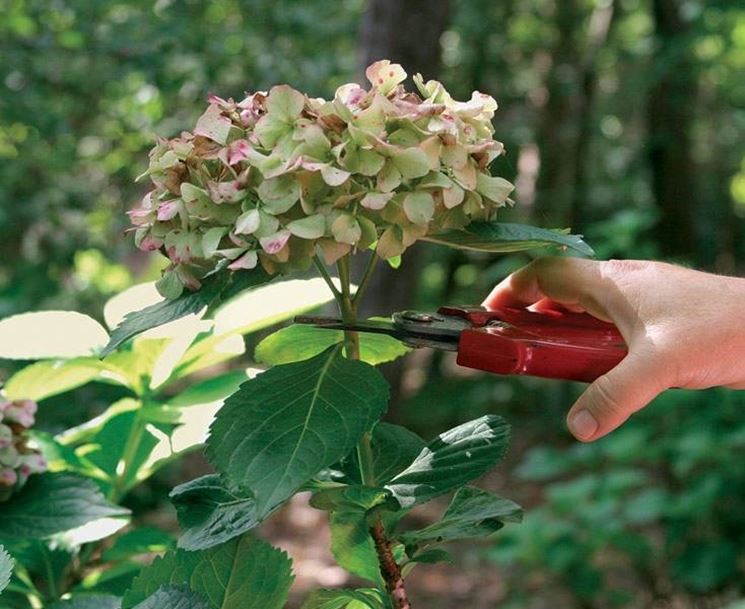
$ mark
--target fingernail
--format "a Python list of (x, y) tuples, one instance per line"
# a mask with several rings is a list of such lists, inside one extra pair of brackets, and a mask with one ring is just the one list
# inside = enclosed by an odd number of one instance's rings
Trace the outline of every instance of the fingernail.
[(583, 439), (587, 439), (593, 436), (596, 432), (598, 428), (598, 424), (596, 420), (588, 410), (584, 409), (578, 411), (569, 418), (568, 422), (568, 426), (571, 432), (578, 438)]

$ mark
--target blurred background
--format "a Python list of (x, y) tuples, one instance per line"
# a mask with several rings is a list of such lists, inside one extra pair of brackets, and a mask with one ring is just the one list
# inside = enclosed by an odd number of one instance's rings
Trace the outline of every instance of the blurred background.
[[(0, 316), (50, 308), (79, 310), (100, 319), (102, 303), (130, 285), (156, 278), (165, 261), (136, 251), (126, 234), (126, 212), (148, 188), (135, 182), (157, 135), (170, 137), (194, 125), (211, 91), (226, 98), (285, 82), (312, 95), (329, 96), (340, 83), (363, 80), (363, 67), (379, 57), (398, 61), (410, 72), (441, 80), (456, 97), (468, 98), (474, 88), (493, 95), (501, 106), (493, 123), (508, 152), (492, 169), (516, 183), (515, 205), (501, 219), (571, 229), (585, 235), (600, 257), (664, 259), (722, 273), (745, 273), (745, 7), (733, 0), (259, 0), (0, 0)], [(488, 411), (503, 414), (514, 426), (514, 439), (506, 463), (482, 483), (522, 504), (527, 509), (526, 521), (498, 533), (494, 539), (454, 549), (454, 565), (420, 569), (409, 581), (417, 607), (522, 608), (745, 608), (745, 417), (745, 395), (738, 391), (668, 392), (620, 430), (589, 447), (572, 442), (564, 427), (564, 413), (582, 388), (576, 384), (497, 378), (459, 371), (449, 358), (422, 351), (387, 371), (397, 387), (390, 417), (427, 437)], [(382, 276), (369, 306), (378, 315), (403, 307), (432, 308), (444, 303), (479, 302), (496, 281), (531, 259), (525, 255), (491, 257), (417, 244), (397, 273)], [(328, 555), (316, 514), (297, 501), (271, 523), (265, 533), (295, 553), (300, 586), (344, 584)], [(144, 521), (175, 522), (169, 507), (157, 503), (197, 460), (166, 472), (128, 500)], [(108, 398), (87, 387), (64, 398), (65, 414), (43, 408), (42, 424), (55, 431)], [(0, 380), (14, 369), (0, 362)], [(429, 522), (437, 513), (416, 515)]]

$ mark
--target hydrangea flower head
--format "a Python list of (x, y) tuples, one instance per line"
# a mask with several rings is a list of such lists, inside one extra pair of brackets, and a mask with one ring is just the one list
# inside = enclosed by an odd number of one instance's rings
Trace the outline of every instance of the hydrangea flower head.
[(417, 240), (429, 234), (466, 226), (470, 221), (492, 219), (496, 209), (508, 203), (513, 186), (505, 179), (490, 175), (489, 164), (505, 150), (493, 137), (492, 119), (498, 106), (492, 97), (475, 91), (467, 102), (454, 101), (441, 83), (414, 76), (417, 94), (403, 87), (406, 74), (401, 66), (382, 59), (366, 69), (369, 89), (353, 83), (340, 86), (331, 100), (309, 97), (286, 85), (275, 86), (268, 92), (255, 92), (239, 102), (210, 95), (209, 106), (192, 130), (170, 140), (160, 139), (151, 153), (147, 174), (155, 187), (130, 214), (140, 249), (164, 251), (172, 263), (158, 286), (165, 295), (173, 297), (184, 287), (199, 289), (202, 279), (217, 268), (250, 269), (260, 263), (269, 273), (308, 268), (316, 251), (330, 264), (352, 251), (373, 246), (383, 259), (398, 256)]

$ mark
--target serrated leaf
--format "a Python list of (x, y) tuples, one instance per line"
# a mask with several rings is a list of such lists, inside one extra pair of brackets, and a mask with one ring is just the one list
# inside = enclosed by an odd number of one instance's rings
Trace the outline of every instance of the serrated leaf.
[(385, 604), (380, 591), (375, 589), (359, 589), (357, 590), (345, 589), (339, 590), (317, 590), (313, 591), (303, 604), (300, 609), (384, 609)]
[(243, 384), (237, 393), (228, 398), (211, 427), (206, 454), (217, 470), (224, 474), (231, 483), (251, 490), (256, 500), (259, 517), (263, 517), (278, 504), (284, 501), (319, 471), (333, 464), (351, 451), (365, 432), (371, 428), (387, 408), (388, 386), (380, 373), (366, 363), (343, 359), (337, 347), (333, 347), (308, 360), (276, 367)]
[(369, 531), (369, 526), (365, 513), (357, 511), (351, 512), (339, 511), (330, 513), (329, 521), (331, 534), (331, 551), (338, 564), (349, 572), (382, 586), (384, 585), (380, 571), (377, 554), (374, 543)]
[(405, 533), (398, 538), (406, 545), (430, 542), (444, 542), (454, 540), (485, 537), (502, 528), (506, 522), (519, 522), (522, 517), (522, 509), (516, 503), (484, 490), (467, 486), (458, 490), (440, 521), (422, 529)]
[(0, 547), (0, 595), (9, 583), (13, 572), (14, 562), (12, 558), (1, 544)]
[(210, 549), (194, 552), (183, 550), (171, 551), (144, 568), (125, 595), (123, 601), (123, 609), (130, 609), (147, 598), (163, 585), (184, 586), (190, 590), (204, 596), (213, 609), (283, 609), (293, 577), (291, 573), (291, 562), (285, 553), (260, 540), (245, 535), (240, 538)]
[(136, 605), (135, 609), (213, 609), (203, 596), (184, 587), (178, 586), (164, 585), (159, 588), (151, 595), (146, 599)]
[(184, 531), (178, 542), (179, 547), (188, 550), (202, 550), (225, 542), (246, 532), (259, 524), (254, 499), (247, 493), (242, 495), (227, 488), (218, 475), (210, 474), (182, 484), (174, 488), (169, 495), (176, 509), (180, 526)]
[(18, 538), (39, 539), (80, 527), (85, 524), (102, 518), (117, 517), (126, 517), (130, 510), (114, 505), (106, 500), (96, 484), (90, 480), (77, 475), (66, 473), (47, 473), (31, 476), (23, 489), (2, 504), (2, 517), (0, 521), (0, 538)]
[[(58, 601), (45, 605), (45, 609), (120, 609), (121, 605), (121, 598), (108, 594), (101, 594), (82, 593), (78, 594), (74, 594), (72, 598), (65, 600)], [(161, 609), (166, 609), (162, 606)]]
[(6, 396), (9, 400), (28, 399), (39, 401), (52, 396), (72, 390), (94, 380), (99, 380), (107, 368), (94, 358), (77, 358), (70, 360), (48, 360), (34, 363), (22, 369), (9, 378), (3, 389)]
[(492, 222), (473, 222), (463, 229), (446, 231), (442, 233), (427, 235), (422, 239), (454, 248), (488, 252), (515, 252), (551, 246), (570, 249), (583, 256), (591, 257), (595, 255), (591, 247), (582, 240), (581, 236), (568, 234), (563, 231), (545, 229), (523, 224)]
[[(274, 366), (307, 359), (343, 341), (343, 332), (298, 324), (277, 331), (260, 342), (255, 351), (255, 357), (258, 362)], [(380, 334), (360, 333), (360, 359), (372, 365), (376, 365), (396, 359), (406, 354), (410, 349), (392, 337)]]
[(510, 426), (498, 415), (487, 415), (480, 418), (470, 421), (441, 434), (424, 448), (411, 465), (391, 480), (386, 486), (404, 508), (425, 502), (452, 489), (460, 486), (484, 474), (502, 458), (507, 449)]
[(204, 280), (201, 290), (194, 292), (185, 291), (180, 297), (173, 300), (164, 300), (138, 311), (128, 313), (123, 320), (112, 332), (110, 341), (101, 352), (101, 357), (105, 357), (126, 341), (142, 332), (189, 315), (198, 313), (207, 307), (215, 306), (233, 296), (239, 291), (268, 282), (273, 278), (262, 269), (258, 267), (250, 271), (242, 271), (234, 273), (223, 271)]
[[(373, 468), (376, 481), (380, 484), (385, 484), (411, 464), (426, 446), (425, 441), (415, 433), (402, 426), (380, 421), (372, 431), (371, 446), (373, 453)], [(351, 458), (345, 462), (343, 468), (345, 473), (354, 481), (361, 483), (357, 456), (354, 452)]]
[(19, 314), (0, 320), (0, 358), (20, 360), (81, 357), (93, 355), (109, 341), (108, 333), (98, 322), (84, 314), (71, 311), (42, 311)]

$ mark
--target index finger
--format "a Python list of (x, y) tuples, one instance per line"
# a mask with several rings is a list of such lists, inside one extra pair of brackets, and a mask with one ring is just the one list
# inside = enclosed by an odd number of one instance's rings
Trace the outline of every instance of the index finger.
[(544, 299), (549, 299), (560, 304), (571, 307), (580, 307), (599, 317), (607, 319), (607, 314), (598, 301), (598, 293), (603, 290), (601, 283), (602, 277), (599, 266), (599, 262), (575, 258), (540, 258), (507, 277), (495, 287), (483, 302), (483, 306), (490, 309), (506, 306), (520, 308), (532, 305)]

